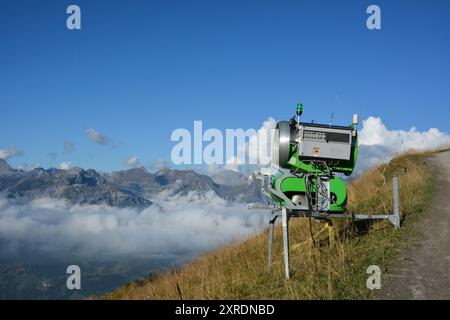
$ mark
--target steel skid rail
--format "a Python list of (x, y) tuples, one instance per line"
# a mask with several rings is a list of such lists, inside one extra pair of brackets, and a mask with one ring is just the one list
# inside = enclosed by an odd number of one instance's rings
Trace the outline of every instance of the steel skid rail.
[[(295, 205), (280, 206), (280, 205), (265, 205), (253, 204), (248, 207), (252, 209), (264, 209), (271, 210), (271, 214), (269, 219), (268, 238), (268, 266), (270, 271), (272, 262), (274, 233), (274, 225), (278, 217), (281, 217), (283, 240), (284, 262), (286, 280), (290, 278), (290, 263), (289, 228), (289, 220), (293, 217), (310, 217), (318, 219), (328, 219), (343, 218), (359, 220), (388, 220), (394, 227), (396, 229), (400, 228), (400, 208), (399, 199), (398, 176), (393, 176), (393, 206), (394, 212), (387, 214), (375, 214), (323, 213), (317, 214), (308, 211), (295, 209)], [(266, 180), (267, 176), (261, 176), (257, 178), (262, 180), (262, 193), (266, 195), (275, 190), (267, 190), (268, 184), (266, 184)]]

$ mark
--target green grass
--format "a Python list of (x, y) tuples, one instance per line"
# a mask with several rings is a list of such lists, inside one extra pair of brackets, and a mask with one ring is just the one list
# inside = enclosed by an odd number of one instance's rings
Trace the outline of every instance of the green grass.
[[(400, 199), (403, 222), (400, 230), (395, 230), (387, 221), (375, 222), (355, 222), (339, 219), (333, 222), (337, 236), (335, 241), (331, 243), (325, 238), (314, 245), (310, 239), (308, 219), (293, 218), (290, 224), (290, 244), (305, 243), (291, 254), (291, 280), (284, 280), (281, 232), (279, 225), (275, 229), (274, 258), (272, 272), (267, 272), (267, 233), (258, 234), (238, 243), (234, 243), (204, 254), (177, 270), (162, 272), (143, 281), (132, 282), (101, 298), (106, 299), (372, 299), (376, 297), (366, 287), (367, 276), (366, 270), (369, 265), (377, 265), (385, 271), (395, 256), (417, 232), (417, 222), (434, 192), (432, 174), (426, 158), (431, 153), (411, 153), (394, 158), (388, 165), (382, 165), (367, 172), (349, 184), (349, 212), (370, 213), (381, 213), (392, 212), (392, 176), (406, 167), (406, 174), (400, 177)], [(323, 223), (312, 222), (314, 233), (323, 227)]]

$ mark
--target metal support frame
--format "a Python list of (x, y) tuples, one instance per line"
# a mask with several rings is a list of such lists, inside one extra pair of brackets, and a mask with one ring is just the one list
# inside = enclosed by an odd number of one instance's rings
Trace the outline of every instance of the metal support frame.
[(269, 221), (269, 226), (268, 230), (269, 234), (268, 239), (268, 269), (270, 272), (271, 267), (273, 251), (273, 247), (274, 231), (274, 225), (278, 215), (272, 215)]
[[(289, 259), (290, 261), (289, 232), (289, 221), (291, 217), (301, 217), (305, 216), (305, 212), (295, 212), (295, 210), (289, 210), (288, 208), (274, 205), (262, 207), (263, 206), (254, 205), (249, 208), (262, 208), (271, 209), (272, 213), (269, 220), (268, 239), (268, 268), (270, 272), (273, 254), (274, 224), (279, 215), (281, 210), (282, 226), (284, 262), (285, 278), (290, 279), (290, 266)], [(393, 176), (393, 214), (348, 214), (330, 213), (326, 215), (326, 219), (339, 218), (348, 218), (360, 220), (388, 220), (393, 225), (395, 229), (399, 229), (401, 220), (399, 198), (399, 189), (398, 176)], [(323, 219), (324, 215), (316, 216), (311, 213), (311, 217)]]
[(285, 270), (285, 278), (288, 279), (290, 278), (290, 274), (289, 265), (290, 267), (289, 258), (289, 230), (288, 226), (290, 217), (288, 213), (286, 208), (282, 208), (282, 221), (283, 241), (284, 260)]

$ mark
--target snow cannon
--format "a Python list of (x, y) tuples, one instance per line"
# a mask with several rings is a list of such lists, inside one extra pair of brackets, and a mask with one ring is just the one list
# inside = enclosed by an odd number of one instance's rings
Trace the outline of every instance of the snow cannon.
[(325, 226), (315, 235), (311, 234), (312, 243), (328, 230), (330, 247), (334, 241), (335, 235), (332, 221), (336, 218), (366, 220), (374, 220), (387, 219), (396, 229), (400, 228), (401, 217), (399, 199), (399, 176), (395, 174), (392, 180), (393, 208), (393, 213), (346, 213), (347, 195), (347, 188), (342, 176), (348, 176), (352, 174), (356, 164), (358, 153), (358, 137), (357, 126), (359, 121), (358, 115), (354, 114), (352, 124), (345, 126), (339, 126), (313, 123), (301, 122), (301, 116), (303, 112), (303, 106), (298, 103), (296, 113), (289, 121), (278, 121), (273, 137), (272, 152), (272, 167), (269, 171), (263, 169), (250, 178), (262, 180), (261, 192), (271, 201), (268, 205), (254, 204), (248, 207), (255, 209), (270, 209), (268, 236), (268, 266), (271, 270), (275, 221), (281, 215), (282, 225), (285, 278), (290, 279), (290, 252), (300, 248), (308, 242), (297, 243), (291, 248), (289, 244), (289, 221), (291, 217), (307, 217), (324, 222)]
[(330, 213), (338, 213), (346, 211), (347, 195), (347, 189), (343, 179), (335, 174), (351, 175), (354, 170), (358, 153), (358, 138), (357, 127), (359, 119), (355, 113), (351, 125), (345, 126), (301, 122), (301, 116), (303, 112), (303, 105), (298, 103), (296, 113), (289, 121), (281, 121), (277, 123), (274, 135), (272, 151), (272, 173), (264, 179), (262, 192), (276, 203), (277, 207), (284, 207), (292, 213), (299, 215), (310, 215), (316, 218), (325, 217)]

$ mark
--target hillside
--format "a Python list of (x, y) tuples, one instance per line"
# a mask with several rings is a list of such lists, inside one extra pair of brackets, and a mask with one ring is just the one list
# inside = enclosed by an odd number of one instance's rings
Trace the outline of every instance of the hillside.
[[(433, 178), (428, 159), (429, 153), (409, 153), (395, 158), (386, 165), (382, 165), (363, 174), (349, 184), (349, 211), (363, 213), (383, 213), (392, 211), (392, 176), (406, 168), (406, 174), (400, 177), (400, 200), (403, 223), (400, 230), (394, 230), (388, 222), (368, 222), (334, 221), (337, 236), (334, 242), (318, 241), (313, 245), (311, 241), (308, 219), (292, 219), (290, 226), (290, 240), (292, 244), (306, 241), (299, 250), (293, 251), (291, 257), (292, 279), (287, 282), (283, 276), (283, 269), (280, 226), (276, 227), (275, 236), (274, 259), (272, 272), (267, 272), (267, 237), (265, 233), (252, 236), (247, 239), (204, 254), (177, 270), (171, 270), (150, 276), (142, 281), (133, 282), (101, 298), (108, 299), (366, 299), (375, 298), (374, 294), (366, 288), (366, 270), (369, 265), (378, 265), (384, 272), (403, 245), (408, 242), (417, 226), (417, 218), (420, 217), (432, 194), (433, 186)], [(322, 223), (312, 222), (313, 233), (322, 228)]]

